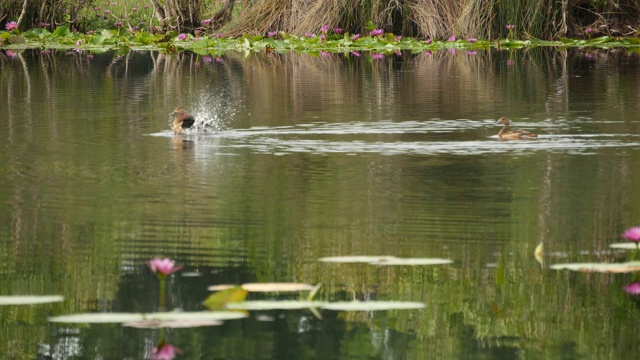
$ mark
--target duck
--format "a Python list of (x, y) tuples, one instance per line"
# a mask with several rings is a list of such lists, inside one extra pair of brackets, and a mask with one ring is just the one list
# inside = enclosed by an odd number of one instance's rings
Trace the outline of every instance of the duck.
[(503, 125), (502, 129), (499, 131), (498, 135), (500, 139), (505, 140), (525, 139), (529, 139), (537, 137), (537, 134), (532, 133), (524, 130), (515, 130), (509, 131), (510, 121), (508, 117), (504, 116), (498, 120), (498, 123), (502, 123)]
[(175, 109), (170, 115), (171, 120), (172, 118), (171, 126), (173, 134), (177, 135), (182, 134), (185, 129), (189, 129), (193, 126), (195, 122), (195, 118), (187, 112), (184, 107), (180, 106)]

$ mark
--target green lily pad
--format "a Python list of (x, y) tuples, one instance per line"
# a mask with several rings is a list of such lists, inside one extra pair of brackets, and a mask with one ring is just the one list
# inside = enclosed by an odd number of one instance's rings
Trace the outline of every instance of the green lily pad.
[(43, 304), (47, 303), (60, 302), (64, 300), (63, 296), (54, 295), (52, 296), (0, 296), (0, 305), (22, 305)]
[(320, 258), (319, 261), (341, 263), (367, 263), (373, 265), (387, 265), (391, 266), (410, 265), (441, 265), (453, 263), (453, 261), (448, 259), (432, 258), (400, 258), (392, 256), (337, 256), (335, 257), (328, 257)]
[(328, 303), (322, 306), (322, 309), (341, 311), (370, 311), (393, 310), (418, 309), (424, 308), (426, 306), (424, 303), (416, 302), (394, 301), (350, 301), (346, 302), (334, 302)]
[(616, 243), (610, 244), (610, 247), (613, 248), (620, 249), (635, 250), (639, 248), (638, 243), (632, 242), (627, 242), (623, 243)]
[(169, 312), (147, 313), (86, 313), (74, 314), (51, 317), (47, 320), (51, 322), (68, 323), (130, 323), (146, 321), (180, 321), (199, 320), (203, 321), (210, 320), (215, 320), (217, 321), (238, 319), (246, 317), (247, 315), (239, 312), (225, 311), (216, 311), (214, 312), (205, 311), (201, 312)]
[[(246, 283), (239, 286), (243, 289), (250, 292), (285, 292), (308, 291), (313, 290), (315, 286), (311, 285), (302, 283)], [(213, 291), (219, 291), (237, 287), (237, 285), (227, 285), (223, 284), (221, 285), (216, 285), (208, 287), (208, 290)]]
[(551, 269), (560, 270), (566, 269), (567, 270), (583, 272), (590, 272), (613, 273), (626, 273), (631, 272), (640, 271), (640, 264), (639, 260), (634, 262), (618, 263), (577, 263), (559, 264), (555, 264), (550, 266)]

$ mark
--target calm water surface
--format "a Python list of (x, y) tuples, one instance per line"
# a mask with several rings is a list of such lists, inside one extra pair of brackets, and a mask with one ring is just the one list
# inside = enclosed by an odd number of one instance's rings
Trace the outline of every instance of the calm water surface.
[[(629, 51), (535, 49), (507, 52), (402, 54), (375, 61), (368, 56), (226, 53), (215, 59), (187, 54), (130, 53), (126, 55), (24, 52), (14, 57), (0, 54), (0, 108), (4, 112), (0, 142), (0, 295), (65, 295), (65, 302), (50, 305), (0, 307), (1, 351), (11, 359), (145, 359), (162, 340), (183, 350), (178, 359), (417, 359), (434, 358), (621, 359), (634, 357), (640, 349), (637, 333), (640, 317), (637, 301), (622, 290), (638, 276), (567, 273), (547, 269), (550, 263), (625, 260), (627, 253), (607, 250), (625, 228), (640, 224), (640, 100), (640, 55)], [(426, 303), (423, 310), (349, 312), (322, 311), (322, 321), (308, 311), (264, 311), (214, 327), (159, 330), (107, 325), (64, 325), (48, 323), (49, 316), (85, 312), (157, 312), (159, 284), (144, 262), (155, 256), (171, 258), (186, 268), (167, 279), (168, 309), (201, 310), (209, 285), (250, 282), (303, 282), (323, 285), (318, 297), (324, 300), (400, 300)], [(318, 262), (319, 257), (339, 255), (383, 255), (450, 258), (454, 264), (434, 267), (393, 267)], [(167, 115), (178, 105), (187, 106), (198, 119), (197, 128), (182, 136), (170, 135)], [(535, 141), (499, 141), (496, 119), (507, 114), (517, 126), (541, 134)], [(545, 244), (544, 267), (532, 255), (540, 241)], [(251, 299), (276, 297), (250, 294)], [(278, 298), (305, 298), (306, 294)]]

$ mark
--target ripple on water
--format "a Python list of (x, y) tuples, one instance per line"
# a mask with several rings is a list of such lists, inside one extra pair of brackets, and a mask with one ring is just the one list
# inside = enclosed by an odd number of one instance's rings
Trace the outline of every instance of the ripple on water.
[[(541, 135), (533, 140), (509, 141), (499, 141), (497, 135), (487, 136), (481, 131), (495, 126), (495, 122), (491, 120), (463, 120), (412, 121), (398, 122), (386, 121), (376, 122), (316, 123), (276, 127), (257, 127), (235, 130), (224, 130), (211, 134), (194, 136), (194, 140), (201, 145), (214, 143), (216, 148), (238, 149), (245, 148), (257, 153), (281, 155), (292, 153), (328, 154), (332, 153), (361, 154), (374, 153), (386, 155), (413, 154), (422, 155), (443, 154), (466, 155), (478, 155), (502, 153), (513, 153), (522, 154), (543, 151), (567, 152), (575, 154), (591, 154), (595, 150), (606, 148), (632, 148), (640, 146), (637, 134), (559, 134)], [(420, 134), (425, 134), (430, 140), (404, 141), (396, 137), (401, 134), (414, 134), (414, 138)], [(561, 127), (560, 124), (542, 123), (524, 123), (520, 125), (530, 128), (538, 127), (551, 128)], [(461, 133), (467, 136), (478, 134), (478, 140), (459, 140)], [(157, 136), (172, 136), (167, 131), (150, 135)], [(356, 140), (352, 139), (352, 135), (364, 136)], [(389, 138), (389, 141), (381, 141), (381, 136)], [(447, 140), (447, 134), (451, 134), (451, 140)], [(441, 138), (433, 139), (434, 134)], [(343, 138), (347, 135), (351, 136), (347, 139)]]

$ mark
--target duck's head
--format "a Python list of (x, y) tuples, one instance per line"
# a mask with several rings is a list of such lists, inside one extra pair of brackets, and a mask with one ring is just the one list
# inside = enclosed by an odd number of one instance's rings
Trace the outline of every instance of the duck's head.
[(504, 116), (500, 118), (499, 117), (497, 124), (509, 125), (510, 120), (509, 119), (508, 117)]
[(181, 107), (177, 107), (170, 115), (171, 118), (176, 118), (181, 116), (187, 113), (186, 109), (184, 107), (180, 106)]

